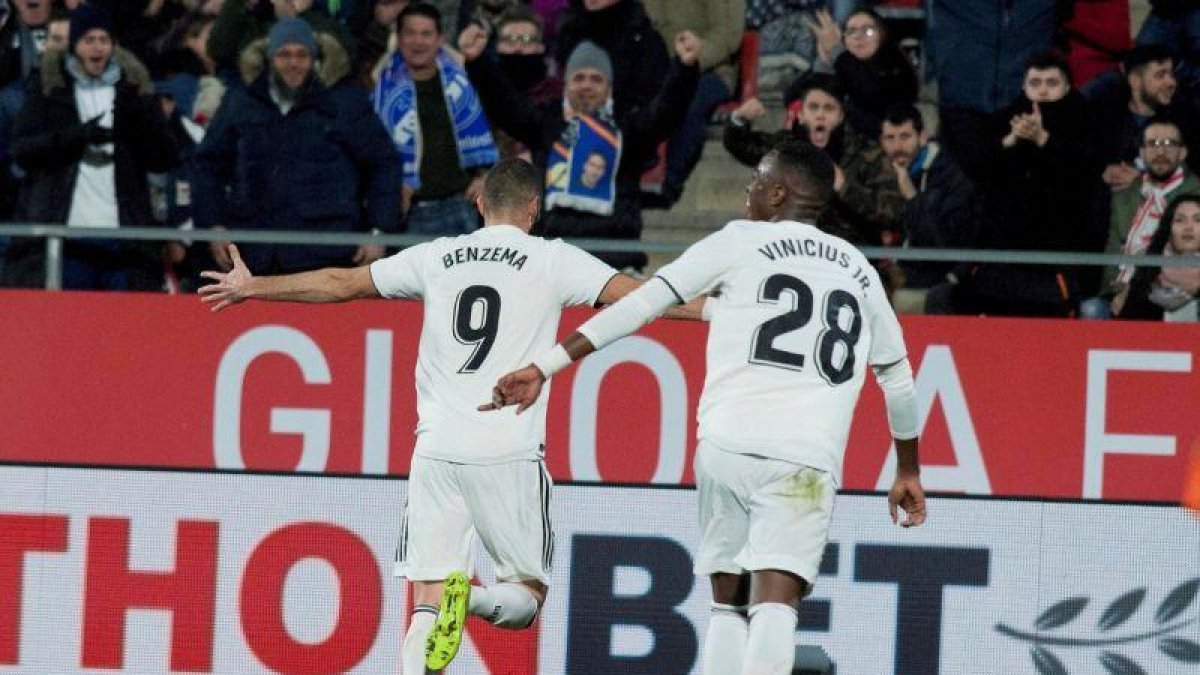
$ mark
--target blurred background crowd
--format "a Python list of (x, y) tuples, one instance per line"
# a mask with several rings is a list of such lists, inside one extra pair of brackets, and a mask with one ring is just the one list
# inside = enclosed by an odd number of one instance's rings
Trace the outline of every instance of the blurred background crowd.
[[(1184, 0), (437, 0), (0, 0), (0, 221), (92, 228), (161, 227), (164, 240), (68, 239), (62, 252), (64, 288), (185, 292), (195, 289), (199, 270), (230, 265), (223, 243), (188, 240), (196, 229), (461, 234), (481, 226), (474, 202), (483, 171), (503, 157), (524, 156), (546, 171), (545, 198), (538, 234), (640, 241), (649, 222), (703, 221), (697, 237), (736, 216), (736, 203), (722, 211), (696, 207), (697, 177), (730, 163), (753, 167), (778, 139), (798, 135), (825, 151), (838, 166), (835, 201), (819, 225), (859, 245), (1200, 256), (1200, 1)], [(1197, 321), (1200, 266), (1094, 266), (880, 261), (898, 309), (909, 312)], [(243, 244), (242, 253), (254, 272), (274, 273), (363, 264), (387, 254), (385, 247)], [(41, 287), (45, 277), (45, 245), (42, 239), (0, 238), (0, 286)], [(649, 273), (657, 261), (634, 249), (601, 256), (631, 274)]]

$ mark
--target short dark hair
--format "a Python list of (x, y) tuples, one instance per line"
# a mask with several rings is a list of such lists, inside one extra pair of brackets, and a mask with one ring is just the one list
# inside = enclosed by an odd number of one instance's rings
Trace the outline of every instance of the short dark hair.
[(485, 173), (482, 192), (485, 204), (491, 209), (503, 209), (520, 207), (541, 196), (542, 176), (538, 169), (528, 162), (519, 158), (510, 158), (501, 161)]
[(1166, 46), (1158, 44), (1138, 45), (1126, 52), (1122, 59), (1122, 67), (1126, 77), (1151, 64), (1175, 59), (1174, 51)]
[[(898, 103), (890, 106), (885, 112), (883, 121), (895, 126), (901, 126), (907, 122), (911, 122), (915, 131), (919, 133), (923, 131), (924, 127), (922, 114), (916, 106), (906, 103)], [(880, 131), (882, 134), (882, 124)]]
[(442, 16), (439, 10), (432, 4), (425, 2), (417, 2), (407, 5), (398, 16), (396, 24), (397, 33), (403, 26), (405, 21), (408, 17), (415, 16), (424, 17), (432, 20), (438, 33), (442, 34), (442, 26), (441, 24)]
[(1068, 60), (1062, 53), (1056, 50), (1046, 50), (1034, 54), (1028, 61), (1025, 69), (1025, 73), (1033, 69), (1043, 70), (1056, 69), (1062, 72), (1069, 87), (1073, 86), (1073, 79)]
[(822, 203), (827, 202), (833, 195), (835, 179), (835, 167), (833, 162), (824, 151), (802, 138), (791, 137), (783, 140), (774, 146), (777, 164), (786, 170), (791, 171), (802, 183), (811, 188)]
[(844, 105), (844, 98), (843, 91), (834, 75), (827, 73), (810, 72), (800, 76), (789, 85), (784, 94), (785, 105), (790, 105), (796, 101), (801, 101), (813, 90), (823, 91)]
[(514, 23), (529, 23), (534, 25), (538, 31), (539, 37), (544, 36), (544, 22), (541, 16), (529, 7), (525, 5), (513, 5), (502, 11), (495, 23), (495, 29), (498, 34), (500, 29), (506, 25)]
[(1147, 122), (1139, 136), (1139, 141), (1143, 141), (1145, 137), (1145, 131), (1152, 126), (1171, 126), (1179, 132), (1181, 140), (1183, 137), (1183, 127), (1181, 123), (1171, 115), (1160, 112), (1152, 116)]

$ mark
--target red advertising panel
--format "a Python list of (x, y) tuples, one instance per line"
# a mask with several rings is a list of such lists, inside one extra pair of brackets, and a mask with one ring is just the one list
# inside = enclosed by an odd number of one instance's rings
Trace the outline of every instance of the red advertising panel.
[[(376, 300), (335, 306), (253, 303), (213, 315), (193, 297), (0, 291), (0, 412), (0, 461), (133, 466), (215, 468), (403, 475), (408, 470), (415, 421), (413, 370), (422, 314), (419, 303)], [(925, 425), (921, 444), (926, 488), (968, 494), (1179, 501), (1190, 447), (1200, 438), (1200, 376), (1196, 362), (1200, 327), (1164, 324), (920, 317), (903, 319)], [(705, 326), (662, 320), (555, 377), (549, 418), (548, 461), (559, 480), (690, 484), (696, 405), (703, 383)], [(875, 489), (890, 484), (889, 438), (880, 390), (870, 382), (863, 394), (845, 460), (844, 488)], [(582, 322), (588, 309), (566, 314), (564, 332)]]

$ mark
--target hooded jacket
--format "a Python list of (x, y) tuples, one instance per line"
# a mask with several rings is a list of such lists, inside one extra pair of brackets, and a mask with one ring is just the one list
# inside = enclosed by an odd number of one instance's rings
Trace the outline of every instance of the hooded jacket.
[[(332, 36), (317, 33), (320, 56), (314, 63), (314, 70), (291, 110), (285, 115), (271, 97), (267, 39), (256, 40), (241, 54), (240, 71), (245, 86), (229, 90), (194, 156), (193, 211), (197, 228), (221, 226), (231, 229), (342, 231), (395, 230), (399, 213), (400, 189), (399, 157), (383, 125), (376, 116), (365, 93), (346, 77), (352, 69), (347, 53)], [(355, 246), (290, 246), (251, 244), (242, 247), (243, 257), (252, 270), (282, 272), (350, 264)]]
[[(66, 53), (60, 50), (47, 50), (42, 57), (38, 86), (30, 92), (15, 122), (11, 148), (14, 159), (26, 172), (22, 185), (16, 216), (23, 221), (61, 224), (67, 221), (81, 161), (88, 146), (75, 100), (74, 80), (66, 71)], [(121, 78), (115, 86), (113, 141), (114, 181), (120, 227), (153, 227), (159, 224), (153, 217), (146, 173), (170, 170), (177, 162), (176, 145), (153, 93), (153, 86), (146, 67), (129, 52), (117, 46), (112, 57), (121, 71)], [(160, 246), (157, 242), (131, 241), (120, 245), (132, 264), (158, 265)], [(9, 256), (40, 255), (41, 240), (14, 241)]]

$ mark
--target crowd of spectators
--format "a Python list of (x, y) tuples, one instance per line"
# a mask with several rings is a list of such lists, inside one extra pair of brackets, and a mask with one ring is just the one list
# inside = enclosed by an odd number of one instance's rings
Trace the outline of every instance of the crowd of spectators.
[[(825, 151), (836, 164), (836, 197), (819, 225), (861, 245), (1054, 251), (1195, 256), (1200, 245), (1200, 150), (1200, 6), (1186, 0), (1149, 0), (1150, 16), (1133, 31), (1129, 0), (875, 0), (0, 0), (0, 220), (89, 228), (164, 227), (162, 243), (98, 237), (70, 239), (63, 250), (63, 286), (71, 289), (191, 290), (201, 268), (229, 266), (224, 242), (190, 242), (191, 229), (268, 230), (456, 235), (480, 226), (474, 202), (483, 172), (502, 157), (525, 156), (546, 172), (544, 209), (536, 231), (546, 236), (640, 240), (644, 208), (674, 208), (713, 134), (733, 159), (752, 167), (781, 138), (799, 136)], [(1195, 320), (1199, 268), (883, 261), (879, 263), (891, 290), (904, 292), (908, 308), (933, 313)], [(364, 264), (385, 255), (384, 247), (251, 244), (241, 248), (253, 270), (272, 273)], [(46, 267), (41, 239), (0, 240), (0, 284), (23, 287), (42, 286)], [(646, 270), (645, 254), (603, 252), (605, 260), (634, 274)], [(783, 98), (782, 125), (768, 124), (776, 97)], [(901, 21), (916, 16), (920, 30)]]

